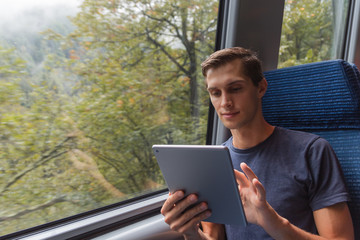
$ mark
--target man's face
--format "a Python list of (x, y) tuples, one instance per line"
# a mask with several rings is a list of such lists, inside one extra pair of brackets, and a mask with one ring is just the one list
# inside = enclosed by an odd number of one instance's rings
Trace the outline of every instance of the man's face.
[(209, 92), (211, 101), (220, 119), (226, 127), (232, 130), (235, 129), (239, 129), (247, 126), (250, 127), (255, 124), (260, 117), (262, 118), (261, 107), (261, 98), (265, 92), (267, 84), (265, 78), (260, 82), (259, 86), (255, 86), (249, 77), (244, 74), (243, 65), (240, 59), (238, 59), (216, 69), (208, 69), (206, 80), (208, 93)]

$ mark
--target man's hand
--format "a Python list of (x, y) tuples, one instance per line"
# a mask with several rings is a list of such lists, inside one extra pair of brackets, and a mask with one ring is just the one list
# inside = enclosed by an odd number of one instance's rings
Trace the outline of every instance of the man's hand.
[(198, 198), (195, 194), (191, 194), (187, 196), (185, 196), (183, 191), (178, 191), (173, 194), (170, 194), (168, 198), (162, 206), (161, 213), (164, 217), (165, 222), (169, 225), (171, 229), (180, 233), (184, 235), (188, 239), (202, 239), (200, 228), (199, 230), (199, 222), (209, 217), (211, 213), (206, 203), (202, 202), (195, 205), (193, 205), (197, 202)]
[(234, 170), (239, 189), (239, 192), (241, 197), (245, 212), (248, 222), (253, 223), (259, 225), (263, 222), (263, 216), (266, 211), (269, 211), (269, 207), (272, 208), (268, 204), (266, 200), (266, 194), (265, 190), (263, 186), (259, 181), (257, 177), (254, 173), (244, 162), (240, 166), (244, 173)]

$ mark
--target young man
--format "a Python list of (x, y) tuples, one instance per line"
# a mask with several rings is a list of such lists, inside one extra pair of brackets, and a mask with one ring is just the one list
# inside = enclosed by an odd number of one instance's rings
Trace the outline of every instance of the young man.
[(235, 169), (235, 175), (239, 186), (239, 190), (249, 225), (244, 227), (203, 222), (211, 213), (205, 202), (200, 203), (191, 209), (187, 208), (198, 200), (195, 194), (186, 195), (181, 191), (171, 194), (165, 202), (161, 211), (170, 228), (183, 234), (186, 239), (316, 239), (354, 239), (352, 222), (347, 203), (349, 199), (339, 165), (335, 155), (327, 141), (315, 135), (272, 126), (266, 122), (262, 114), (262, 105), (261, 101), (267, 89), (267, 83), (262, 73), (260, 61), (251, 51), (237, 47), (216, 52), (203, 62), (202, 67), (211, 101), (220, 119), (226, 127), (230, 129), (232, 137), (223, 144), (229, 148)]

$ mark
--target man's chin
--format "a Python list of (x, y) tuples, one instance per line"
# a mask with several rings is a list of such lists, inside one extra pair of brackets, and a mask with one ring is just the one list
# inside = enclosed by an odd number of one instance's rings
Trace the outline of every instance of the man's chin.
[(231, 130), (234, 129), (238, 129), (239, 125), (239, 121), (235, 121), (235, 119), (230, 120), (228, 119), (220, 118), (221, 121), (225, 127)]
[(223, 121), (223, 125), (230, 130), (233, 130), (238, 128), (238, 125), (230, 123), (225, 123), (227, 122), (224, 123)]

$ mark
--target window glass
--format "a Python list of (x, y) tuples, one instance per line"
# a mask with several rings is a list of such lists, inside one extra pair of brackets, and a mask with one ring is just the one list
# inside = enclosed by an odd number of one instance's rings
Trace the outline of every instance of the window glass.
[(6, 234), (80, 213), (164, 188), (164, 182), (151, 149), (152, 144), (205, 144), (205, 139), (208, 109), (208, 97), (204, 86), (199, 63), (214, 51), (214, 44), (218, 6), (218, 1), (210, 0), (87, 0), (79, 1), (71, 0), (47, 1), (1, 0), (0, 6), (0, 235)]
[(340, 58), (342, 57), (344, 44), (344, 38), (346, 30), (346, 23), (348, 11), (349, 0), (286, 0), (285, 2), (279, 58), (279, 68), (307, 63)]

